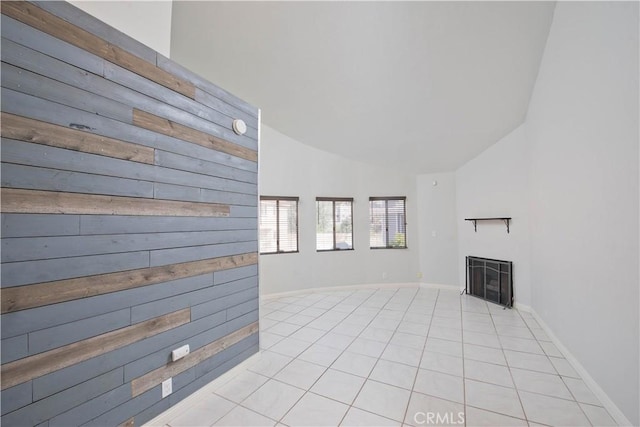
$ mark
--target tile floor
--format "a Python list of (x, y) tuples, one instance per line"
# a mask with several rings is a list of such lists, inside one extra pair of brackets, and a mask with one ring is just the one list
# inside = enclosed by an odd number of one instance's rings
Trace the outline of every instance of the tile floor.
[(349, 291), (329, 291), (268, 300), (261, 305), (261, 354), (232, 378), (214, 382), (168, 411), (149, 425), (188, 426), (417, 426), (430, 425), (503, 426), (588, 426), (615, 425), (614, 421), (530, 314), (500, 307), (450, 290), (407, 288), (374, 288)]

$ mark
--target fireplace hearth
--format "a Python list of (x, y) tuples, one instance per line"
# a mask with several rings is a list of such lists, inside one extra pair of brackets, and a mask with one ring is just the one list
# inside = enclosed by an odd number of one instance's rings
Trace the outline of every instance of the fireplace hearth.
[(471, 256), (466, 256), (466, 293), (510, 308), (513, 304), (513, 266), (511, 261), (498, 260)]

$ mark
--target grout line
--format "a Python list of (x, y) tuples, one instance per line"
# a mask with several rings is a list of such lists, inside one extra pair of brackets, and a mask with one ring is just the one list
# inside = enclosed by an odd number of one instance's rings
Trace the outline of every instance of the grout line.
[(466, 366), (464, 355), (464, 314), (462, 300), (462, 294), (459, 298), (460, 302), (461, 334), (461, 338), (462, 360), (462, 374), (463, 396), (464, 422), (464, 426), (467, 427), (467, 412), (466, 407), (467, 409), (466, 394), (466, 377), (465, 372)]
[[(352, 339), (348, 346), (343, 349), (339, 356), (327, 367), (322, 367), (326, 369), (323, 372), (314, 382), (308, 389), (304, 391), (303, 395), (291, 406), (279, 420), (280, 423), (287, 415), (300, 401), (307, 393), (311, 393), (316, 394), (310, 391), (310, 390), (317, 382), (331, 367), (340, 356), (345, 353), (347, 348), (353, 343), (358, 336), (354, 337), (350, 337)], [(337, 324), (328, 330), (320, 337), (313, 343), (305, 349), (305, 351), (310, 347), (315, 344), (323, 337), (330, 333), (334, 329), (344, 321), (347, 317), (351, 315), (367, 301), (380, 290), (376, 288), (373, 292), (352, 310)], [(358, 292), (355, 291), (343, 298), (342, 301), (338, 302), (330, 309), (325, 310), (324, 314), (334, 308), (338, 305), (343, 302), (348, 298)], [(350, 409), (351, 409), (352, 405), (348, 405), (348, 408), (341, 420), (342, 421)], [(299, 355), (294, 358), (295, 361), (299, 356)], [(366, 325), (369, 325), (373, 320), (372, 320)], [(281, 371), (284, 367), (283, 368), (274, 375)], [(312, 361), (308, 363), (313, 363)], [(293, 362), (293, 360), (290, 362), (289, 363)], [(315, 320), (317, 320), (317, 316), (316, 318)], [(356, 397), (357, 399), (357, 394)], [(355, 402), (355, 397), (354, 400)]]
[(433, 310), (432, 310), (428, 328), (427, 329), (427, 333), (425, 337), (425, 341), (423, 346), (422, 351), (414, 379), (411, 388), (409, 400), (406, 407), (402, 423), (404, 424), (404, 420), (405, 420), (408, 414), (409, 408), (414, 391), (417, 378), (420, 372), (420, 368), (425, 351), (431, 329), (432, 324), (436, 309), (438, 300), (440, 295), (440, 291), (438, 288), (436, 295), (436, 297), (433, 303)]
[[(394, 336), (399, 332), (399, 328), (410, 312), (418, 314), (412, 307), (414, 308), (420, 294), (421, 289), (416, 288), (414, 293), (410, 298), (402, 296), (401, 301), (401, 307), (407, 305), (403, 310), (392, 310), (385, 308), (396, 304), (394, 298), (400, 297), (400, 290), (405, 288), (395, 288), (392, 293), (385, 292), (381, 293), (386, 290), (380, 288), (374, 289), (365, 289), (350, 291), (344, 295), (340, 295), (341, 300), (335, 301), (336, 296), (328, 294), (316, 300), (310, 305), (304, 308), (317, 308), (324, 313), (313, 317), (315, 318), (303, 325), (294, 325), (299, 328), (287, 336), (281, 336), (281, 341), (287, 338), (291, 338), (298, 331), (304, 328), (317, 329), (308, 325), (321, 317), (330, 312), (335, 313), (337, 317), (342, 317), (336, 324), (335, 318), (328, 319), (327, 322), (331, 322), (335, 324), (327, 330), (316, 329), (322, 332), (320, 336), (311, 343), (303, 340), (305, 344), (309, 344), (297, 356), (293, 357), (275, 352), (272, 353), (286, 357), (291, 357), (291, 360), (284, 365), (270, 376), (257, 372), (249, 371), (250, 367), (245, 368), (243, 372), (250, 372), (260, 376), (266, 378), (265, 384), (271, 380), (302, 390), (303, 392), (293, 405), (291, 405), (279, 420), (280, 423), (299, 403), (303, 397), (310, 393), (347, 406), (347, 408), (339, 423), (343, 423), (348, 413), (354, 408), (373, 415), (394, 421), (390, 418), (371, 411), (357, 407), (353, 405), (360, 395), (365, 385), (368, 381), (372, 381), (398, 388), (403, 390), (407, 390), (406, 388), (380, 381), (371, 378), (371, 375), (379, 364), (383, 354), (389, 347)], [(367, 374), (354, 398), (348, 404), (331, 397), (325, 396), (317, 392), (311, 390), (315, 385), (335, 364), (338, 359), (348, 352), (348, 348), (358, 339), (365, 339), (385, 345), (381, 353), (376, 357), (369, 355), (356, 354), (366, 357), (372, 357), (376, 359), (374, 364)], [(563, 377), (555, 366), (551, 361), (550, 356), (543, 350), (543, 354), (537, 354), (524, 351), (506, 349), (502, 347), (502, 342), (501, 338), (507, 338), (524, 339), (531, 341), (530, 339), (497, 334), (496, 317), (501, 317), (501, 312), (494, 313), (485, 303), (485, 307), (488, 308), (488, 318), (491, 322), (486, 325), (491, 325), (495, 333), (477, 332), (496, 336), (500, 344), (500, 348), (490, 347), (479, 344), (472, 344), (485, 348), (489, 348), (500, 351), (505, 361), (505, 365), (483, 361), (477, 361), (484, 363), (490, 363), (497, 366), (506, 367), (509, 371), (513, 386), (511, 387), (480, 380), (472, 380), (482, 383), (515, 390), (519, 399), (525, 421), (529, 422), (520, 395), (520, 391), (526, 391), (517, 389), (513, 375), (512, 368), (517, 369), (509, 364), (506, 357), (506, 351), (542, 356), (551, 364), (554, 370), (561, 379), (563, 383), (573, 397), (573, 400), (536, 392), (532, 391), (527, 393), (539, 395), (576, 403), (580, 408), (587, 420), (591, 423), (580, 403), (585, 403), (577, 401), (573, 393), (566, 384)], [(339, 353), (327, 367), (318, 363), (300, 359), (301, 355), (329, 333), (335, 333), (350, 338), (349, 344), (343, 348), (336, 348), (328, 346)], [(308, 387), (304, 389), (298, 386), (292, 385), (275, 378), (278, 374), (293, 362), (294, 360), (298, 360), (316, 365), (323, 368), (322, 374)], [(416, 334), (407, 332), (408, 335), (424, 338), (421, 355), (417, 367), (399, 361), (389, 360), (392, 362), (416, 368), (416, 375), (414, 376), (412, 385), (409, 391), (409, 400), (404, 412), (404, 416), (400, 422), (403, 423), (408, 415), (409, 407), (414, 393), (420, 393), (415, 391), (416, 380), (421, 368), (420, 365), (424, 356), (427, 351), (427, 345), (432, 330), (433, 322), (437, 316), (438, 302), (442, 308), (450, 302), (446, 299), (443, 299), (440, 290), (436, 290), (435, 299), (431, 299), (431, 296), (420, 304), (425, 306), (430, 305), (432, 309), (426, 335)], [(466, 377), (464, 342), (465, 333), (464, 330), (464, 324), (465, 314), (485, 314), (485, 312), (465, 311), (462, 298), (459, 301), (460, 308), (461, 332), (461, 342), (450, 339), (442, 338), (437, 338), (445, 341), (459, 343), (462, 348), (462, 358), (463, 404), (465, 411), (465, 427), (467, 422), (466, 411), (467, 406), (481, 410), (518, 419), (521, 418), (495, 411), (467, 404)], [(386, 341), (371, 340), (362, 336), (376, 319), (385, 319), (379, 316), (384, 312), (388, 311), (392, 313), (398, 313), (398, 316), (393, 315), (393, 320), (398, 322), (390, 336)], [(363, 314), (372, 318), (364, 325), (357, 323), (345, 323), (346, 319), (355, 314), (357, 310), (365, 310), (376, 314)], [(239, 403), (233, 402), (234, 406), (215, 422), (217, 422), (238, 406), (270, 419), (272, 418), (256, 411), (243, 405), (243, 402), (263, 387), (264, 383), (246, 397)], [(348, 301), (347, 307), (352, 307), (348, 312), (335, 310), (335, 308), (351, 298), (358, 296), (358, 292), (370, 291), (366, 297), (359, 298), (352, 304)], [(342, 325), (353, 325), (353, 330), (360, 328), (358, 334), (354, 336), (341, 333), (334, 330)], [(521, 321), (523, 319), (525, 325), (523, 329), (527, 329), (532, 333), (532, 327), (525, 321), (520, 311), (516, 309), (517, 315)], [(273, 322), (288, 324), (287, 319), (298, 314), (299, 313), (289, 313), (292, 315), (285, 319)], [(537, 373), (551, 375), (557, 375), (530, 369), (516, 368)], [(287, 303), (287, 305), (301, 305), (298, 300)], [(498, 326), (513, 326), (500, 320)], [(375, 306), (367, 307), (366, 304), (374, 300), (376, 302)], [(331, 305), (329, 308), (323, 308), (315, 307), (316, 303), (324, 306)], [(330, 298), (331, 304), (322, 304), (322, 302)], [(385, 302), (380, 305), (378, 300), (383, 296)], [(459, 404), (461, 403), (439, 397), (434, 397)], [(540, 345), (540, 340), (534, 335), (534, 341)], [(344, 371), (339, 371), (350, 375), (355, 375), (352, 372)], [(323, 295), (320, 293), (314, 293), (308, 295)], [(438, 372), (444, 374), (448, 373), (434, 370), (434, 372)], [(356, 375), (360, 379), (364, 379), (360, 375)], [(438, 327), (448, 327), (439, 324)], [(218, 395), (218, 396), (227, 400), (224, 396)], [(447, 353), (442, 353), (438, 352), (436, 353), (450, 355)], [(593, 405), (595, 406), (605, 408), (600, 405)], [(392, 329), (384, 329), (388, 332)], [(268, 332), (268, 330), (260, 331), (261, 332)], [(456, 377), (458, 375), (448, 374)], [(472, 332), (476, 333), (476, 331), (467, 331)], [(455, 328), (448, 328), (455, 330)], [(424, 368), (430, 370), (434, 369)]]
[[(493, 317), (494, 316), (489, 308), (489, 314), (493, 324), (496, 331), (496, 334), (501, 345), (500, 350), (503, 356), (513, 384), (513, 388), (515, 391), (518, 398), (523, 415), (525, 420), (529, 423), (529, 419), (527, 418), (527, 414), (524, 408), (521, 397), (512, 373), (511, 368), (508, 363), (506, 355), (502, 346), (502, 341), (500, 340), (500, 336), (497, 331)], [(516, 310), (521, 319), (524, 321), (518, 311)], [(514, 417), (517, 418), (519, 417)]]
[[(345, 413), (338, 424), (339, 426), (343, 423), (346, 416), (349, 411), (354, 407), (353, 405), (359, 396), (362, 390), (369, 379), (371, 374), (374, 370), (380, 358), (386, 349), (393, 336), (393, 333), (387, 342), (387, 343), (369, 372), (349, 406), (349, 409)], [(398, 293), (398, 289), (396, 289), (391, 297), (384, 303), (382, 307), (376, 309), (379, 311), (377, 313), (360, 333), (358, 336), (359, 337), (362, 332), (367, 329), (374, 320), (380, 313), (393, 297)], [(397, 325), (394, 331), (394, 335), (397, 329)], [(379, 416), (381, 414), (374, 414)]]
[[(494, 410), (484, 408), (474, 405), (469, 404), (465, 406), (467, 406), (471, 408), (477, 409), (481, 411), (487, 412), (509, 418), (520, 421), (525, 421), (526, 424), (528, 424), (527, 420), (523, 418), (505, 414)], [(545, 426), (546, 424), (540, 422), (536, 422), (537, 425), (541, 425)], [(465, 424), (466, 422), (466, 416), (465, 418)]]
[[(551, 362), (550, 357), (544, 349), (540, 342), (531, 329), (531, 328), (522, 315), (519, 310), (516, 310), (524, 323), (525, 323), (526, 327), (533, 336), (536, 342), (540, 347), (543, 351), (544, 355), (549, 363), (550, 363), (552, 367), (556, 372), (562, 383), (569, 392), (569, 393), (573, 398), (573, 402), (575, 402), (589, 423), (589, 424), (593, 426), (593, 424), (591, 420), (586, 413), (580, 404), (580, 403), (576, 398), (572, 390), (568, 386), (563, 377), (559, 372), (553, 363)], [(530, 392), (533, 393), (540, 394), (549, 397), (554, 397), (560, 399), (567, 400), (571, 401), (572, 400), (562, 398), (555, 396), (550, 396), (542, 393)], [(584, 382), (581, 377), (579, 380)], [(554, 375), (553, 373), (548, 375)], [(532, 372), (537, 372), (536, 370)], [(514, 381), (514, 386), (516, 385)]]
[[(232, 403), (233, 405), (229, 410), (225, 411), (223, 415), (215, 419), (215, 421), (211, 422), (210, 425), (212, 425), (219, 421), (219, 420), (223, 418), (227, 415), (239, 405), (230, 400), (218, 395), (215, 395), (227, 401)], [(170, 422), (165, 423), (170, 426)]]
[[(299, 356), (311, 347), (314, 343), (308, 343), (309, 345), (301, 352), (297, 356), (293, 357), (288, 355), (284, 355), (280, 353), (273, 351), (272, 352), (281, 356), (288, 357), (292, 357), (291, 360), (284, 365), (270, 376), (264, 375), (258, 372), (250, 371), (256, 374), (264, 376), (268, 378), (267, 381), (243, 399), (238, 405), (239, 406), (257, 413), (257, 412), (241, 404), (254, 394), (263, 387), (270, 381), (272, 380), (288, 386), (297, 388), (304, 391), (304, 392), (296, 402), (276, 421), (275, 419), (276, 423), (280, 422), (288, 413), (292, 408), (296, 406), (302, 397), (306, 396), (307, 391), (299, 387), (286, 383), (275, 378), (275, 376), (283, 370), (288, 366), (295, 360), (297, 360)], [(317, 303), (329, 297), (329, 294), (320, 299), (304, 309), (312, 307)], [(278, 341), (278, 343), (286, 339), (291, 337), (294, 332), (291, 334)], [(327, 334), (330, 331), (326, 331), (322, 336), (317, 339), (319, 339)], [(323, 309), (325, 313), (321, 314), (323, 315), (331, 309)], [(271, 419), (274, 418), (269, 417), (264, 414), (259, 414)], [(302, 328), (306, 326), (300, 326), (296, 331)], [(284, 322), (284, 319), (277, 322), (280, 323)], [(286, 303), (287, 305), (291, 305), (294, 303)], [(339, 303), (337, 303), (331, 308), (335, 307)], [(320, 316), (316, 316), (315, 321)], [(270, 348), (276, 345), (277, 343), (270, 347)], [(346, 297), (351, 296), (350, 294)], [(301, 339), (297, 341), (302, 341)], [(286, 317), (288, 318), (292, 316)], [(310, 321), (310, 323), (314, 321)], [(266, 331), (268, 331), (269, 327)], [(320, 376), (324, 375), (324, 373)], [(303, 342), (307, 343), (306, 341)], [(276, 325), (271, 325), (274, 326)], [(297, 326), (299, 325), (294, 325)], [(326, 373), (326, 368), (325, 371)]]

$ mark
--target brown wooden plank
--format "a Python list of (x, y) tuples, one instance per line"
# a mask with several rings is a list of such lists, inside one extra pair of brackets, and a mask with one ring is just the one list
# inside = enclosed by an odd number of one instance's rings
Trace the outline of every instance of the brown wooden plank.
[(0, 5), (2, 13), (46, 33), (103, 58), (107, 60), (188, 97), (195, 99), (195, 86), (136, 56), (118, 47), (111, 44), (99, 37), (60, 18), (30, 3), (23, 1), (1, 1)]
[(177, 77), (138, 57), (121, 48), (108, 43), (105, 59), (126, 69), (133, 72), (192, 99), (195, 99), (195, 86), (188, 82)]
[(12, 312), (57, 303), (109, 293), (140, 287), (203, 274), (256, 264), (258, 259), (257, 252), (181, 263), (84, 277), (13, 287), (3, 288), (0, 295), (2, 313)]
[(102, 215), (172, 216), (213, 217), (230, 216), (230, 206), (221, 204), (150, 199), (116, 196), (110, 196), (76, 193), (6, 188), (2, 188), (1, 193), (2, 199), (1, 212), (8, 213), (73, 214)]
[(154, 165), (154, 157), (155, 149), (86, 132), (7, 113), (2, 111), (0, 131), (2, 137), (77, 151)]
[(138, 126), (156, 132), (190, 142), (218, 151), (248, 160), (253, 161), (257, 161), (258, 157), (257, 151), (232, 143), (218, 137), (209, 134), (154, 115), (134, 108), (133, 117), (133, 123)]
[(255, 322), (234, 332), (208, 344), (198, 349), (176, 362), (171, 362), (144, 375), (133, 380), (131, 384), (133, 398), (158, 385), (168, 378), (175, 376), (219, 353), (258, 331), (258, 322)]
[(135, 425), (135, 419), (136, 418), (132, 417), (131, 418), (120, 424), (118, 427), (134, 427)]
[(136, 324), (64, 346), (2, 365), (1, 371), (2, 375), (2, 390), (78, 363), (149, 337), (190, 322), (190, 308), (177, 311)]

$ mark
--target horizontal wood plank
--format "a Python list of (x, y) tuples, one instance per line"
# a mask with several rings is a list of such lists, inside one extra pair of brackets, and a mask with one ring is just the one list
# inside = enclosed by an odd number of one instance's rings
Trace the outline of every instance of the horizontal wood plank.
[(93, 114), (8, 89), (2, 88), (2, 109), (13, 114), (68, 127), (71, 117), (73, 122), (86, 126), (85, 131), (158, 149), (187, 156), (224, 164), (236, 168), (257, 173), (257, 162), (251, 161), (206, 148), (200, 145), (191, 143), (184, 144), (181, 140), (156, 133), (143, 128)]
[(96, 255), (88, 255), (77, 257), (49, 259), (19, 262), (3, 263), (0, 273), (0, 285), (4, 288), (29, 285), (111, 273), (119, 271), (149, 268), (150, 251), (139, 251), (110, 254)]
[[(221, 127), (225, 133), (215, 134), (232, 142), (239, 143), (247, 138), (257, 142), (258, 131), (256, 119), (238, 110), (236, 115), (230, 114), (225, 114), (202, 103), (186, 97), (177, 97), (173, 91), (132, 72), (114, 64), (107, 62), (105, 65), (104, 78), (117, 84), (121, 87), (133, 90), (139, 94), (148, 96), (161, 102), (165, 105), (170, 105)], [(237, 118), (243, 119), (247, 125), (247, 131), (242, 137), (232, 132), (232, 121)], [(237, 141), (227, 138), (225, 134), (234, 137)], [(139, 107), (144, 110), (153, 113), (155, 111)], [(256, 147), (252, 145), (244, 145), (250, 148)], [(197, 89), (197, 93), (202, 91)]]
[(100, 215), (182, 216), (203, 217), (212, 217), (229, 216), (230, 206), (221, 204), (135, 198), (118, 196), (108, 196), (77, 193), (67, 193), (51, 191), (30, 190), (9, 188), (2, 188), (1, 192), (2, 200), (1, 213), (73, 214)]
[(77, 7), (69, 7), (63, 3), (49, 0), (29, 0), (30, 2), (44, 10), (97, 36), (112, 44), (122, 47), (122, 48), (148, 62), (155, 63), (158, 55), (156, 51), (137, 40), (120, 31), (116, 30), (112, 27), (98, 18), (89, 14)]
[[(38, 227), (37, 220), (40, 216), (35, 216), (37, 221), (31, 221), (31, 215), (3, 215), (2, 232), (6, 233), (9, 227), (19, 227), (18, 231), (5, 236), (10, 237), (31, 237), (81, 234), (83, 235), (102, 234), (155, 233), (159, 230), (166, 232), (180, 232), (226, 230), (240, 230), (257, 229), (257, 220), (253, 218), (240, 218), (222, 217), (218, 218), (160, 217), (103, 216), (96, 215), (88, 216), (82, 216), (80, 220), (80, 233), (75, 232), (78, 224), (63, 222), (60, 228), (62, 232), (51, 233), (48, 227)], [(28, 232), (33, 224), (42, 231)], [(53, 217), (54, 221), (58, 217), (67, 217), (64, 215)]]
[[(143, 181), (160, 185), (168, 184), (173, 186), (188, 187), (205, 190), (213, 190), (220, 191), (224, 194), (235, 193), (252, 195), (257, 199), (257, 188), (255, 184), (228, 179), (209, 176), (197, 173), (153, 165), (143, 164), (81, 152), (71, 151), (55, 147), (29, 143), (12, 139), (2, 138), (2, 162), (50, 169), (77, 172)], [(232, 198), (227, 198), (231, 203), (218, 199), (207, 197), (191, 199), (156, 196), (156, 199), (219, 203), (224, 205), (235, 204)], [(126, 195), (107, 191), (100, 194), (117, 195)], [(52, 190), (48, 187), (42, 187), (41, 190)], [(85, 193), (97, 193), (92, 190)], [(4, 187), (14, 187), (12, 184)]]
[[(146, 198), (171, 199), (163, 197), (154, 197), (154, 183), (146, 181), (99, 175), (90, 173), (83, 173), (39, 167), (34, 167), (6, 162), (2, 164), (1, 177), (1, 187), (61, 192), (120, 196), (138, 198)], [(200, 201), (200, 199), (194, 200), (185, 199), (188, 201)]]
[(258, 322), (254, 322), (236, 331), (206, 345), (194, 351), (182, 359), (176, 362), (171, 362), (165, 366), (161, 367), (131, 381), (132, 397), (137, 396), (154, 387), (161, 383), (165, 380), (189, 369), (217, 354), (255, 333), (258, 332)]
[(203, 274), (256, 264), (258, 258), (256, 252), (237, 255), (138, 269), (70, 279), (6, 288), (1, 291), (1, 309), (3, 314), (36, 307), (140, 287)]
[(112, 44), (107, 44), (107, 52), (104, 58), (108, 61), (116, 64), (126, 69), (131, 71), (183, 95), (193, 99), (195, 98), (195, 88), (192, 84), (180, 79), (150, 63)]
[(95, 35), (64, 20), (30, 3), (23, 1), (1, 1), (1, 13), (87, 51), (145, 77), (188, 97), (195, 99), (195, 89), (194, 85), (171, 74), (151, 63), (110, 43)]
[[(23, 214), (1, 214), (1, 228), (2, 238), (25, 237), (62, 236), (81, 235), (80, 216), (74, 215), (45, 215)], [(235, 220), (238, 221), (247, 221), (245, 220)]]
[[(192, 72), (176, 62), (158, 53), (156, 60), (158, 67), (188, 81), (211, 95), (234, 107), (249, 114), (256, 119), (259, 118), (259, 109), (249, 104), (236, 96)], [(216, 107), (212, 105), (213, 109)]]
[(2, 365), (2, 390), (78, 363), (91, 358), (141, 340), (190, 322), (190, 309), (184, 309), (172, 313), (84, 340)]
[(79, 236), (62, 236), (7, 238), (2, 237), (1, 246), (1, 256), (2, 262), (16, 262), (32, 260), (61, 258), (103, 254), (152, 250), (199, 246), (204, 245), (220, 245), (257, 240), (257, 231), (253, 230), (217, 230), (211, 231), (151, 233), (137, 234), (122, 234)]
[(170, 168), (192, 172), (217, 177), (250, 183), (257, 184), (258, 176), (256, 172), (242, 170), (216, 162), (214, 162), (159, 150), (156, 153), (156, 164), (161, 167)]
[(2, 45), (3, 53), (2, 58), (4, 62), (13, 63), (5, 54), (7, 52), (8, 42), (12, 41), (20, 45), (24, 48), (32, 49), (68, 64), (90, 72), (97, 76), (102, 76), (105, 62), (104, 59), (92, 54), (43, 32), (11, 18), (6, 15), (0, 15), (2, 31)]
[(254, 237), (254, 240), (243, 242), (237, 242), (225, 244), (204, 245), (195, 247), (171, 248), (167, 249), (151, 250), (150, 259), (150, 267), (166, 265), (174, 263), (189, 262), (200, 260), (230, 256), (239, 254), (257, 252), (258, 250), (258, 242)]
[(257, 151), (246, 148), (201, 131), (191, 128), (134, 108), (133, 117), (133, 123), (138, 126), (146, 129), (206, 147), (218, 151), (251, 161), (257, 162), (258, 156)]
[(74, 129), (68, 128), (8, 113), (2, 111), (0, 131), (2, 137), (82, 152), (148, 164), (154, 164), (155, 149)]
[(65, 82), (61, 82), (33, 72), (27, 69), (17, 67), (3, 61), (1, 69), (3, 89), (10, 89), (43, 99), (82, 110), (94, 114), (110, 118), (125, 123), (131, 123), (133, 107), (124, 103), (120, 100), (114, 100), (85, 90)]

